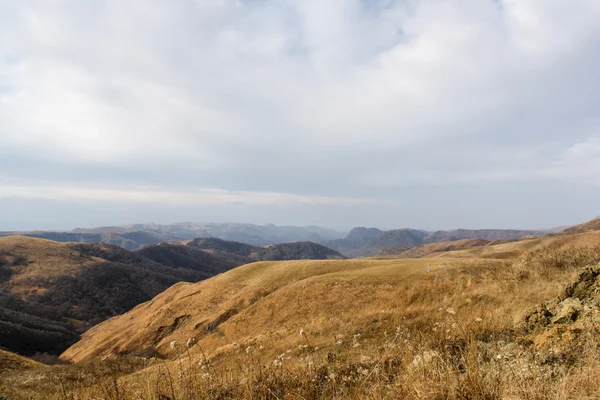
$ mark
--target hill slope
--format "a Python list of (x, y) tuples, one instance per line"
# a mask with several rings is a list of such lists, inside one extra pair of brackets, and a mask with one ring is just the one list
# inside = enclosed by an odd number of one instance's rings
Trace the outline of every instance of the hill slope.
[(199, 239), (184, 243), (164, 243), (146, 247), (134, 253), (114, 245), (81, 243), (58, 243), (42, 239), (22, 237), (0, 237), (0, 337), (0, 345), (25, 355), (37, 352), (59, 353), (76, 340), (89, 327), (115, 315), (122, 314), (140, 303), (148, 300), (178, 282), (198, 282), (254, 260), (343, 258), (340, 254), (323, 246), (307, 242), (292, 243), (259, 247), (216, 239)]
[(402, 247), (394, 247), (381, 250), (377, 256), (413, 257), (420, 257), (437, 252), (445, 252), (489, 245), (494, 242), (483, 239), (464, 239), (455, 241), (424, 244), (410, 248)]
[[(420, 298), (412, 284), (426, 279), (443, 280), (455, 274), (444, 269), (481, 265), (481, 260), (494, 265), (517, 262), (524, 253), (546, 254), (547, 249), (600, 245), (600, 231), (587, 234), (541, 238), (466, 249), (447, 253), (435, 253), (423, 258), (416, 259), (259, 262), (243, 266), (197, 284), (178, 284), (147, 303), (138, 306), (125, 315), (111, 319), (89, 330), (81, 340), (64, 353), (65, 358), (76, 361), (107, 357), (117, 354), (157, 354), (170, 357), (173, 353), (168, 344), (173, 341), (184, 343), (190, 338), (200, 341), (202, 349), (210, 349), (212, 355), (230, 352), (232, 345), (257, 344), (284, 327), (287, 332), (308, 328), (323, 339), (351, 329), (342, 323), (364, 313), (363, 309), (376, 313), (395, 304), (394, 298), (406, 299), (410, 292)], [(536, 293), (532, 280), (531, 293), (517, 295), (532, 296), (539, 301), (544, 293)], [(333, 317), (338, 322), (324, 323)], [(504, 296), (503, 289), (498, 292), (498, 296)], [(488, 290), (481, 287), (483, 294)]]
[(598, 350), (598, 268), (587, 269), (576, 278), (580, 268), (600, 260), (600, 231), (582, 234), (553, 236), (431, 254), (419, 259), (299, 261), (261, 262), (246, 265), (197, 284), (180, 283), (124, 315), (113, 318), (88, 331), (64, 356), (77, 360), (94, 360), (95, 363), (40, 370), (24, 376), (18, 373), (7, 376), (9, 395), (40, 400), (64, 398), (64, 384), (76, 397), (163, 398), (261, 398), (351, 399), (400, 398), (496, 399), (505, 398), (596, 398), (600, 392), (600, 357)]
[(581, 233), (591, 231), (595, 231), (600, 230), (600, 217), (584, 223), (568, 228), (563, 231), (563, 233), (571, 234), (574, 233)]
[[(222, 265), (220, 271), (202, 270), (198, 264), (192, 269), (164, 265), (116, 246), (103, 244), (59, 243), (42, 239), (21, 237), (0, 237), (0, 330), (0, 346), (25, 354), (40, 352), (58, 353), (78, 339), (78, 334), (92, 325), (112, 316), (123, 313), (138, 304), (151, 298), (176, 283), (182, 281), (196, 282), (227, 269)], [(207, 253), (202, 261), (210, 267), (222, 260)], [(232, 262), (228, 268), (240, 265)]]

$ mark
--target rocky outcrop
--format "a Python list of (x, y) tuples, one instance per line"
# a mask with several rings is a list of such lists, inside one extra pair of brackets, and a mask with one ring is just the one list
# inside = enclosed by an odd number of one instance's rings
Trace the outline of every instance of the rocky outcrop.
[(566, 288), (563, 294), (557, 298), (540, 306), (532, 313), (526, 317), (524, 327), (529, 333), (528, 337), (537, 349), (547, 349), (557, 352), (579, 344), (584, 337), (600, 330), (600, 265), (586, 268), (586, 269), (579, 273), (578, 278)]

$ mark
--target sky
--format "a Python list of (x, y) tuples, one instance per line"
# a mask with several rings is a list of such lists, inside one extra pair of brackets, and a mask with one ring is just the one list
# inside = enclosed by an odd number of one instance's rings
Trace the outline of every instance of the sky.
[(600, 215), (600, 4), (599, 0), (170, 0), (0, 0), (0, 230), (62, 229), (146, 222), (241, 222), (323, 226), (346, 230), (354, 226), (435, 229), (470, 228), (546, 228), (579, 223)]

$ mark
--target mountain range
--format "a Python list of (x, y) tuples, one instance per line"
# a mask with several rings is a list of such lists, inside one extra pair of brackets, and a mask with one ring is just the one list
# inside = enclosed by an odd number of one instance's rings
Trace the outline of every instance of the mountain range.
[(186, 222), (167, 225), (153, 224), (138, 224), (100, 227), (87, 229), (79, 228), (63, 232), (47, 231), (9, 232), (0, 232), (0, 236), (7, 236), (16, 235), (42, 238), (60, 242), (80, 242), (113, 244), (131, 250), (136, 250), (144, 246), (165, 242), (188, 240), (201, 237), (212, 237), (260, 246), (268, 244), (308, 241), (316, 243), (343, 237), (344, 234), (333, 230), (314, 226), (279, 226), (272, 224), (260, 225), (237, 223), (218, 223), (200, 224)]
[(491, 241), (517, 239), (529, 236), (542, 236), (554, 230), (524, 230), (490, 229), (475, 230), (461, 229), (446, 231), (441, 230), (433, 232), (413, 229), (401, 229), (384, 231), (374, 228), (356, 227), (345, 238), (321, 242), (326, 246), (350, 257), (361, 257), (377, 255), (380, 251), (390, 248), (411, 248), (426, 244), (442, 242), (449, 242), (468, 239), (481, 239)]
[(375, 228), (356, 227), (347, 234), (316, 226), (279, 226), (272, 224), (260, 225), (236, 223), (219, 223), (201, 224), (185, 222), (167, 225), (153, 224), (138, 224), (100, 227), (87, 229), (77, 228), (69, 232), (36, 231), (32, 232), (0, 232), (0, 236), (18, 235), (41, 238), (62, 242), (106, 243), (119, 246), (129, 250), (136, 250), (146, 246), (166, 242), (175, 242), (201, 238), (216, 238), (259, 246), (292, 242), (310, 242), (319, 243), (350, 257), (363, 257), (376, 255), (382, 250), (395, 247), (411, 248), (425, 244), (470, 239), (498, 240), (517, 239), (527, 236), (540, 236), (560, 229), (538, 230), (487, 229), (475, 230), (465, 229), (429, 231), (414, 229), (397, 229), (385, 231)]

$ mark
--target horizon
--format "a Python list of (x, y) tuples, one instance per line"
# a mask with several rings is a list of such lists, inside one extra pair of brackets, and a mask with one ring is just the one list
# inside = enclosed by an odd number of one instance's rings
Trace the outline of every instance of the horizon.
[(169, 226), (183, 224), (192, 224), (201, 226), (230, 224), (239, 225), (267, 226), (272, 225), (276, 227), (314, 227), (334, 231), (340, 234), (347, 234), (352, 230), (357, 228), (376, 229), (384, 231), (410, 229), (414, 230), (418, 230), (430, 233), (438, 231), (451, 231), (463, 229), (468, 230), (515, 230), (548, 231), (566, 228), (586, 222), (595, 218), (566, 225), (560, 225), (545, 227), (513, 227), (505, 228), (491, 227), (477, 228), (465, 227), (433, 228), (409, 227), (384, 227), (369, 225), (356, 225), (348, 227), (340, 227), (312, 224), (299, 225), (297, 224), (277, 224), (269, 222), (263, 223), (241, 222), (225, 221), (227, 222), (208, 222), (182, 221), (162, 223), (150, 222), (138, 222), (106, 225), (84, 226), (76, 226), (71, 228), (55, 229), (3, 229), (0, 225), (0, 232), (58, 232), (71, 232), (79, 229), (84, 230), (107, 228), (125, 228), (137, 225), (150, 225)]
[(331, 227), (376, 226), (382, 229), (405, 226), (433, 229), (456, 226), (478, 229), (567, 226), (597, 215), (600, 202), (600, 119), (596, 113), (600, 104), (600, 7), (596, 0), (582, 0), (577, 6), (558, 0), (535, 2), (461, 0), (450, 3), (433, 0), (417, 1), (225, 1), (185, 0), (179, 2), (106, 0), (92, 3), (69, 0), (53, 5), (37, 0), (28, 0), (3, 4), (0, 23), (0, 230), (71, 230), (70, 226), (94, 227), (132, 221), (224, 220)]

